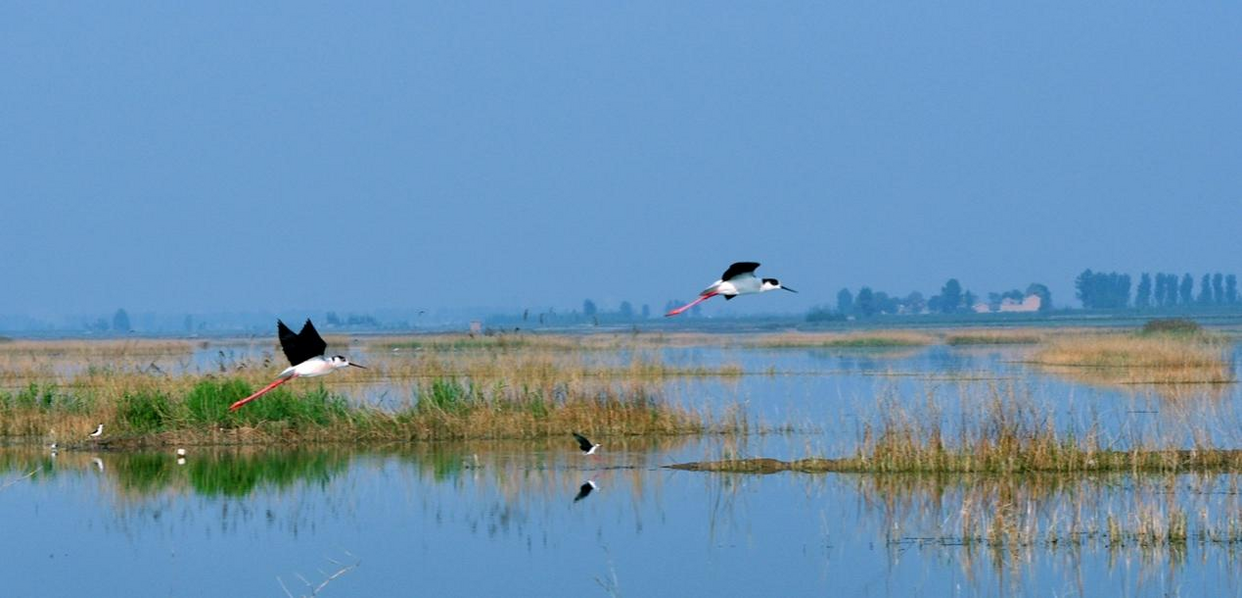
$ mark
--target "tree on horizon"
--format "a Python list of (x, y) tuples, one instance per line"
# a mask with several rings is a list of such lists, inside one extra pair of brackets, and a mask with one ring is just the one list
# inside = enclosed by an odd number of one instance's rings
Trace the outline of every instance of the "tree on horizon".
[(1151, 306), (1152, 281), (1151, 276), (1147, 273), (1142, 273), (1139, 283), (1136, 290), (1135, 303), (1135, 307), (1141, 309), (1145, 309)]

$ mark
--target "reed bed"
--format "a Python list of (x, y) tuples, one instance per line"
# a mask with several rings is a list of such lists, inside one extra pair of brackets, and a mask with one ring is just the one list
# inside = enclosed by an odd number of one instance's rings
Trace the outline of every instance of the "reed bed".
[(679, 464), (672, 468), (700, 471), (768, 473), (783, 471), (887, 473), (965, 473), (1016, 474), (1034, 472), (1076, 473), (1121, 471), (1140, 472), (1223, 471), (1242, 472), (1242, 450), (1210, 447), (1205, 436), (1197, 437), (1194, 449), (1182, 449), (1168, 442), (1132, 440), (1125, 449), (1116, 449), (1114, 440), (1103, 436), (1099, 422), (1057, 429), (1052, 408), (1034, 400), (1030, 393), (1012, 384), (989, 384), (983, 392), (961, 396), (960, 415), (950, 422), (944, 406), (930, 397), (924, 402), (912, 405), (892, 396), (882, 396), (873, 415), (862, 418), (857, 445), (840, 458), (815, 457), (792, 461), (769, 459), (730, 459)]
[(144, 339), (59, 340), (10, 340), (0, 344), (0, 357), (23, 357), (53, 355), (71, 355), (98, 356), (110, 358), (122, 358), (130, 356), (144, 356), (188, 353), (195, 346), (192, 341), (184, 340)]
[[(213, 443), (363, 440), (380, 441), (462, 438), (533, 438), (574, 429), (605, 435), (689, 434), (730, 427), (713, 415), (672, 405), (661, 393), (662, 381), (672, 377), (737, 377), (745, 374), (739, 365), (687, 366), (664, 363), (657, 351), (633, 348), (604, 355), (581, 347), (636, 346), (631, 335), (476, 337), (445, 335), (419, 338), (418, 350), (378, 349), (373, 343), (337, 349), (369, 367), (314, 381), (296, 381), (231, 414), (224, 407), (270, 381), (285, 366), (278, 348), (265, 342), (210, 345), (159, 341), (18, 341), (21, 350), (0, 352), (0, 438), (77, 440), (102, 421), (115, 443), (186, 442)], [(378, 386), (397, 396), (387, 398), (384, 407), (365, 405), (348, 397), (359, 387)], [(640, 340), (655, 345), (664, 339)]]
[[(348, 378), (332, 378), (328, 383), (392, 380), (439, 377), (447, 375), (521, 380), (529, 374), (577, 377), (634, 378), (737, 376), (744, 372), (736, 363), (707, 366), (681, 366), (664, 363), (658, 350), (632, 345), (608, 354), (592, 350), (567, 350), (558, 347), (577, 347), (610, 342), (617, 335), (599, 335), (607, 337), (592, 342), (588, 337), (534, 337), (540, 341), (514, 340), (513, 349), (454, 348), (465, 336), (430, 337), (425, 348), (409, 350), (372, 343), (354, 344), (340, 343), (330, 344), (331, 352), (347, 354), (370, 369), (351, 371)], [(124, 344), (107, 341), (73, 341), (47, 344), (33, 343), (28, 351), (0, 353), (0, 387), (18, 387), (30, 382), (74, 382), (84, 380), (107, 383), (106, 377), (142, 376), (169, 377), (212, 374), (237, 376), (256, 381), (275, 375), (286, 364), (277, 345), (266, 343), (232, 343), (192, 346), (188, 343), (153, 342), (136, 351)], [(89, 347), (94, 343), (105, 345), (95, 350)]]
[(1048, 335), (1046, 332), (1032, 329), (973, 329), (967, 330), (947, 332), (944, 337), (944, 343), (953, 346), (986, 345), (1026, 345), (1044, 343)]
[(1041, 475), (1029, 477), (866, 476), (856, 479), (865, 503), (882, 513), (889, 545), (982, 546), (997, 549), (1103, 547), (1111, 550), (1134, 547), (1146, 549), (1184, 549), (1188, 544), (1242, 546), (1242, 510), (1237, 499), (1238, 477), (1233, 475), (1159, 475), (1089, 478)]
[(723, 345), (731, 342), (731, 336), (706, 333), (675, 332), (671, 333), (659, 332), (650, 333), (640, 332), (579, 334), (562, 334), (507, 332), (474, 334), (431, 334), (400, 337), (385, 337), (367, 342), (369, 348), (382, 350), (451, 352), (540, 350), (555, 351), (605, 351), (628, 350), (681, 346)]
[(1049, 368), (1054, 372), (1063, 373), (1077, 369), (1083, 371), (1082, 375), (1104, 383), (1127, 384), (1150, 384), (1231, 383), (1235, 381), (1232, 364), (1226, 357), (1227, 345), (1218, 337), (1205, 335), (1155, 334), (1096, 334), (1092, 335), (1076, 335), (1057, 339), (1044, 347), (1033, 356), (1032, 363)]
[(935, 344), (937, 340), (933, 335), (917, 332), (916, 331), (876, 331), (837, 333), (811, 333), (791, 332), (769, 335), (761, 335), (753, 341), (748, 342), (747, 346), (762, 348), (828, 348), (851, 349), (892, 348), (917, 347)]
[[(210, 378), (165, 385), (150, 383), (134, 385), (114, 393), (87, 386), (32, 385), (17, 392), (0, 392), (0, 436), (11, 440), (56, 441), (64, 446), (100, 444), (113, 447), (170, 444), (217, 444), (325, 442), (385, 442), (441, 439), (534, 438), (565, 434), (571, 429), (604, 436), (689, 434), (746, 429), (745, 419), (738, 416), (722, 419), (663, 401), (654, 388), (639, 382), (556, 382), (545, 385), (510, 385), (503, 382), (484, 383), (449, 377), (419, 381), (411, 399), (393, 410), (361, 405), (323, 385), (279, 388), (234, 413), (227, 406), (252, 392), (256, 385), (239, 378)], [(108, 433), (98, 443), (88, 442), (84, 434), (102, 421)]]

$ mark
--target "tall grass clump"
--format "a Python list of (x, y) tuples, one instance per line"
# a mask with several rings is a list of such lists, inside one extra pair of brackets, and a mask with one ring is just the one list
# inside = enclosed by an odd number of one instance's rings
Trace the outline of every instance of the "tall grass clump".
[(0, 436), (17, 437), (44, 436), (51, 430), (89, 430), (89, 422), (99, 410), (100, 405), (93, 396), (79, 389), (67, 388), (54, 384), (32, 383), (16, 391), (0, 391)]
[(225, 379), (219, 380), (209, 379), (197, 382), (185, 396), (185, 405), (188, 422), (195, 425), (220, 424), (229, 420), (228, 408), (231, 404), (251, 394), (251, 386), (241, 379)]
[(767, 473), (782, 471), (882, 473), (959, 473), (1014, 474), (1036, 472), (1065, 473), (1120, 471), (1169, 472), (1194, 471), (1242, 471), (1242, 450), (1212, 448), (1207, 440), (1197, 441), (1194, 449), (1182, 449), (1177, 445), (1132, 440), (1127, 448), (1113, 448), (1115, 440), (1104, 438), (1098, 420), (1083, 426), (1071, 424), (1056, 428), (1054, 407), (1035, 400), (1028, 391), (1013, 384), (992, 384), (982, 390), (964, 389), (951, 416), (944, 405), (930, 393), (924, 402), (911, 404), (892, 394), (881, 397), (873, 414), (860, 417), (858, 443), (841, 458), (812, 457), (794, 461), (754, 458), (685, 463), (672, 467), (686, 470)]
[(966, 330), (946, 333), (944, 343), (953, 346), (978, 345), (1010, 345), (1037, 344), (1044, 341), (1045, 334), (1036, 330), (1024, 329), (1019, 330), (1007, 329), (983, 329), (979, 330)]
[(1057, 339), (1036, 353), (1033, 359), (1034, 364), (1055, 368), (1084, 370), (1085, 376), (1098, 378), (1100, 382), (1166, 384), (1187, 383), (1222, 383), (1234, 381), (1232, 365), (1226, 355), (1226, 344), (1216, 337), (1200, 334), (1162, 333), (1075, 335)]
[(762, 336), (749, 345), (760, 348), (829, 348), (850, 349), (895, 348), (927, 346), (936, 343), (936, 338), (930, 335), (918, 332), (897, 330), (893, 331), (878, 330), (843, 333), (807, 333), (793, 332)]
[(413, 404), (394, 413), (397, 426), (406, 437), (413, 440), (499, 438), (533, 438), (565, 434), (567, 429), (607, 435), (658, 435), (697, 433), (724, 428), (712, 425), (710, 416), (666, 403), (650, 385), (634, 382), (616, 383), (600, 380), (551, 381), (543, 385), (535, 384), (511, 385), (496, 383), (485, 385), (449, 378), (424, 381), (416, 390)]
[(1204, 329), (1195, 321), (1182, 318), (1165, 318), (1163, 319), (1154, 319), (1147, 321), (1139, 332), (1144, 335), (1166, 335), (1196, 337), (1204, 334)]
[(0, 411), (31, 410), (36, 410), (48, 412), (80, 412), (86, 410), (91, 402), (81, 395), (67, 391), (54, 384), (42, 384), (33, 382), (16, 392), (0, 391)]
[(166, 393), (153, 390), (141, 390), (125, 394), (121, 399), (117, 413), (120, 423), (129, 430), (140, 433), (160, 432), (165, 430), (174, 416), (172, 401)]

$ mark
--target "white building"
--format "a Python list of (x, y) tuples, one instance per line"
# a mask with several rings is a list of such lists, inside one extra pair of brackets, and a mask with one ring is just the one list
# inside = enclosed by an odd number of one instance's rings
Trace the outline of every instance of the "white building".
[(1008, 298), (1002, 300), (998, 311), (1004, 313), (1020, 313), (1039, 312), (1041, 305), (1041, 299), (1038, 295), (1032, 294), (1026, 296), (1023, 300), (1019, 301)]

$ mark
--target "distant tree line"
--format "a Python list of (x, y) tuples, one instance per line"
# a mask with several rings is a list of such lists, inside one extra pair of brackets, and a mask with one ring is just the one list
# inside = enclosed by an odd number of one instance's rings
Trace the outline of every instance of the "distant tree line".
[(1131, 277), (1127, 274), (1097, 272), (1087, 269), (1078, 276), (1075, 281), (1076, 296), (1086, 309), (1112, 309), (1123, 308), (1128, 305), (1131, 285)]
[(380, 327), (380, 323), (374, 316), (368, 315), (349, 314), (344, 318), (340, 317), (335, 311), (328, 311), (325, 316), (325, 320), (327, 325), (335, 327), (371, 327), (376, 328)]
[[(904, 296), (890, 295), (883, 291), (875, 291), (869, 286), (862, 286), (856, 294), (844, 287), (837, 293), (835, 310), (824, 307), (814, 308), (807, 316), (808, 321), (828, 321), (849, 318), (867, 318), (880, 315), (915, 314), (942, 314), (969, 313), (979, 300), (977, 295), (962, 286), (957, 279), (951, 278), (940, 288), (940, 293), (928, 298), (918, 291), (912, 291)], [(1052, 305), (1052, 296), (1047, 286), (1041, 283), (1031, 283), (1025, 293), (1016, 289), (1000, 293), (989, 293), (989, 300), (998, 305), (1003, 298), (1013, 298), (1019, 301), (1032, 294), (1040, 296), (1041, 302), (1040, 311), (1048, 311)]]
[[(1180, 276), (1172, 273), (1141, 274), (1133, 296), (1133, 306), (1140, 309), (1178, 307), (1234, 305), (1239, 303), (1236, 274), (1204, 273), (1200, 279), (1197, 294), (1193, 275), (1187, 273)], [(1075, 279), (1076, 294), (1085, 309), (1117, 309), (1129, 307), (1131, 303), (1130, 291), (1131, 281), (1129, 274), (1094, 272), (1088, 268)]]

